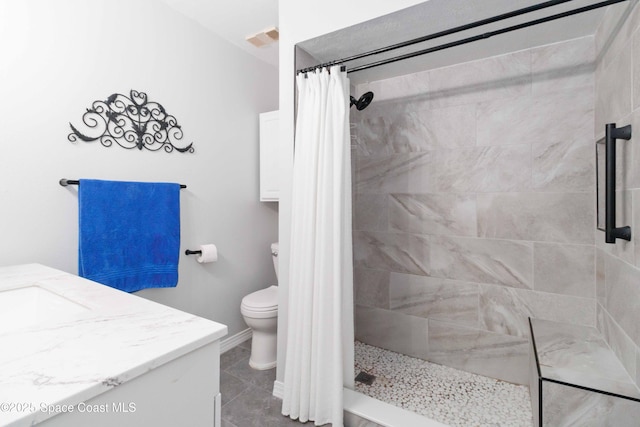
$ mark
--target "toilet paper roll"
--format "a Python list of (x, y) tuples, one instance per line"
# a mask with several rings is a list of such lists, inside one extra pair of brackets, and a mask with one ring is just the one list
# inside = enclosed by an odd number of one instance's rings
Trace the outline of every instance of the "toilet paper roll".
[(197, 263), (209, 263), (217, 261), (218, 257), (217, 251), (217, 247), (213, 244), (205, 244), (198, 247), (202, 252), (197, 258)]

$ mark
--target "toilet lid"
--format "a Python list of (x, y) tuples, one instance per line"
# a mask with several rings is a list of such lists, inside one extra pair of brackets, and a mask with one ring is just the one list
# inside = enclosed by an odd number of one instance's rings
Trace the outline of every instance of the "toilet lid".
[(246, 296), (242, 300), (242, 305), (251, 310), (256, 311), (269, 311), (277, 309), (278, 301), (277, 291), (278, 287), (274, 285), (267, 288), (252, 293)]

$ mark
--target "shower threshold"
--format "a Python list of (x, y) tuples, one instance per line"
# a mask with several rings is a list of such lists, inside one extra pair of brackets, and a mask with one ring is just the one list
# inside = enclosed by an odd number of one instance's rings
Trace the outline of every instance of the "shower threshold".
[(368, 396), (410, 411), (451, 426), (531, 427), (533, 425), (528, 386), (517, 385), (425, 361), (355, 341), (355, 372), (363, 372), (375, 376), (375, 380), (369, 385), (356, 381), (355, 390)]

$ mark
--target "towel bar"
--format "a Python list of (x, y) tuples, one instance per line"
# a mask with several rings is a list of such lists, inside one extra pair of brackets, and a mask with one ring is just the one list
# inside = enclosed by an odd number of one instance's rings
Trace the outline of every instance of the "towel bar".
[[(616, 123), (610, 123), (605, 125), (605, 137), (596, 142), (596, 209), (597, 217), (596, 224), (598, 229), (605, 232), (605, 243), (616, 244), (616, 239), (631, 240), (631, 230), (630, 226), (616, 227), (616, 139), (630, 140), (632, 135), (632, 128), (630, 124), (622, 127), (616, 127)], [(600, 227), (599, 209), (600, 197), (598, 193), (599, 184), (598, 159), (598, 145), (601, 144), (605, 146), (605, 222), (604, 227)]]
[[(77, 180), (73, 180), (62, 178), (61, 180), (60, 178), (59, 184), (62, 186), (75, 185), (79, 185), (81, 181)], [(180, 184), (180, 188), (182, 189), (187, 188), (187, 185)]]

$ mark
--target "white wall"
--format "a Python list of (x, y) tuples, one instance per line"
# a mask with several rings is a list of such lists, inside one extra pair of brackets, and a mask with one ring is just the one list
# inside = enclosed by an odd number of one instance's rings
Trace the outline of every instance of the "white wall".
[[(326, 0), (322, 2), (316, 2), (293, 0), (279, 0), (280, 56), (280, 129), (282, 141), (285, 146), (281, 160), (283, 176), (291, 176), (292, 171), (294, 128), (294, 44), (343, 28), (412, 6), (422, 2), (414, 0), (399, 0), (391, 2), (382, 0), (351, 0), (347, 2), (336, 0)], [(291, 180), (284, 178), (280, 194), (279, 238), (280, 242), (279, 276), (280, 294), (278, 328), (278, 360), (277, 381), (283, 381), (284, 372), (287, 326), (288, 294), (288, 271), (290, 214), (291, 204)], [(378, 41), (372, 41), (372, 50), (379, 43), (384, 44), (384, 36)]]
[[(239, 311), (241, 297), (275, 282), (268, 244), (277, 240), (277, 205), (258, 202), (258, 113), (277, 109), (277, 70), (244, 52), (155, 0), (3, 0), (0, 4), (0, 201), (0, 265), (37, 262), (73, 273), (77, 273), (77, 188), (58, 186), (60, 177), (150, 181), (172, 181), (189, 185), (181, 194), (182, 240), (178, 288), (143, 290), (138, 295), (226, 324), (231, 335), (246, 328)], [(82, 113), (95, 100), (103, 100), (114, 92), (126, 94), (132, 89), (146, 92), (151, 100), (159, 101), (182, 125), (185, 143), (194, 142), (195, 154), (138, 151), (81, 142), (73, 144), (67, 140), (70, 122), (80, 125)], [(183, 254), (184, 250), (209, 241), (217, 244), (221, 259), (215, 264), (201, 265)]]

